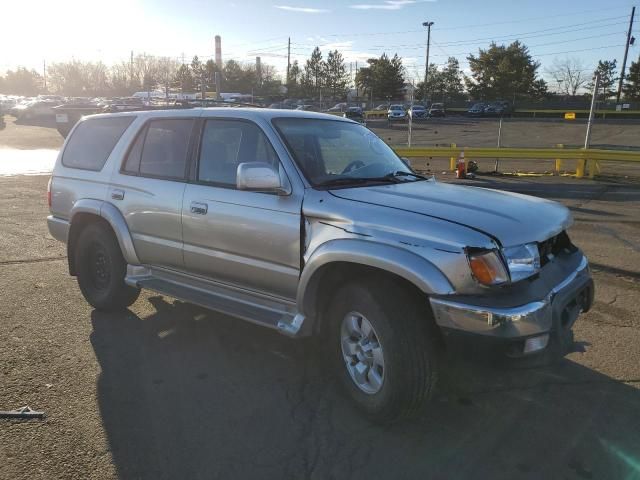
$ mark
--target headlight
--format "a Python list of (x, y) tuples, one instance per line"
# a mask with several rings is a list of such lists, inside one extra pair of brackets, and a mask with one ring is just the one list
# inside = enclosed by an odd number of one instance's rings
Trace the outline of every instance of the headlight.
[(536, 243), (529, 243), (503, 249), (503, 254), (505, 258), (512, 282), (516, 282), (529, 277), (540, 271), (540, 257), (538, 247)]
[(468, 252), (469, 264), (474, 277), (481, 283), (485, 285), (498, 285), (509, 281), (509, 276), (504, 264), (496, 250), (486, 251)]

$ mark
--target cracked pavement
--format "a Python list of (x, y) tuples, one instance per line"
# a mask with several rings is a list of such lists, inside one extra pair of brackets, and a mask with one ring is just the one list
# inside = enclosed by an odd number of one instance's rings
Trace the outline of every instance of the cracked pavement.
[(46, 228), (46, 176), (0, 177), (0, 410), (29, 405), (48, 414), (44, 421), (0, 421), (0, 479), (290, 479), (557, 478), (561, 479), (640, 478), (640, 308), (637, 301), (640, 293), (640, 185), (629, 182), (596, 182), (554, 177), (534, 178), (479, 177), (472, 185), (503, 188), (560, 200), (571, 208), (577, 221), (569, 234), (593, 261), (597, 293), (593, 310), (579, 318), (575, 328), (575, 339), (585, 347), (585, 353), (572, 353), (560, 365), (539, 369), (520, 369), (492, 363), (448, 357), (436, 397), (420, 418), (383, 428), (369, 423), (348, 402), (334, 381), (323, 348), (310, 340), (294, 341), (267, 330), (166, 297), (145, 292), (126, 314), (106, 314), (92, 310), (67, 272), (64, 246), (50, 238)]

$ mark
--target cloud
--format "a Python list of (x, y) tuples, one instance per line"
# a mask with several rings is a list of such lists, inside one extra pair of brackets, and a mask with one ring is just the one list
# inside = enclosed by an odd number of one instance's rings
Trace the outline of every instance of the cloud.
[(406, 6), (412, 5), (420, 3), (434, 2), (438, 0), (386, 0), (382, 3), (376, 4), (358, 4), (350, 5), (349, 8), (363, 10), (399, 10)]
[[(300, 7), (285, 5), (274, 5), (274, 9), (275, 8), (287, 11), (303, 13), (311, 14), (326, 13), (330, 11), (326, 9), (322, 9), (307, 7)], [(405, 0), (398, 0), (403, 1)]]

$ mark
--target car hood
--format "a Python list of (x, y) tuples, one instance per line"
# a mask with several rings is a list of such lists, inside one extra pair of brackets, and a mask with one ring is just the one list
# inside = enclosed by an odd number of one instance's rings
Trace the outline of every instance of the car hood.
[(332, 190), (330, 194), (345, 200), (360, 202), (406, 211), (455, 223), (483, 233), (495, 239), (505, 247), (536, 241), (543, 241), (559, 233), (571, 225), (572, 219), (569, 210), (561, 204), (552, 201), (510, 192), (467, 186), (459, 186), (431, 181), (416, 181), (392, 185), (375, 186)]

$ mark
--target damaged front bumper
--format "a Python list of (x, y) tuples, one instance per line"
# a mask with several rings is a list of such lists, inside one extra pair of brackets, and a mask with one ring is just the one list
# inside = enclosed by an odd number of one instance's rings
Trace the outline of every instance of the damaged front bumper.
[(580, 313), (588, 311), (593, 302), (594, 287), (586, 257), (582, 256), (578, 267), (562, 281), (552, 288), (544, 299), (509, 308), (480, 306), (438, 297), (429, 299), (436, 322), (447, 336), (459, 333), (465, 336), (482, 337), (506, 347), (506, 353), (512, 356), (520, 356), (543, 351), (551, 341), (564, 344), (573, 343), (571, 328)]

